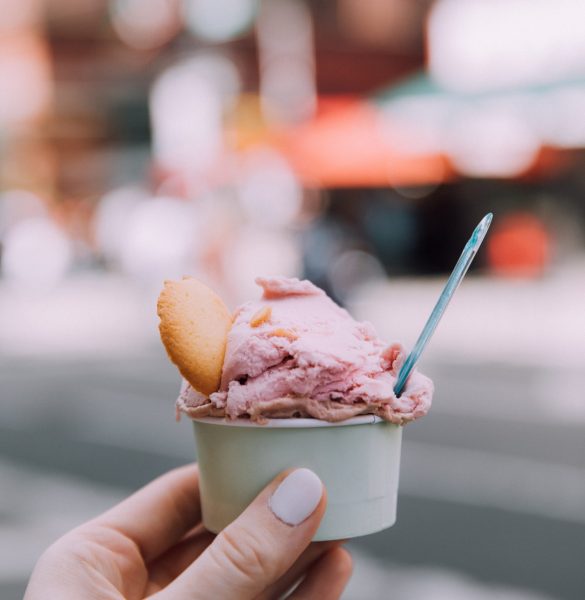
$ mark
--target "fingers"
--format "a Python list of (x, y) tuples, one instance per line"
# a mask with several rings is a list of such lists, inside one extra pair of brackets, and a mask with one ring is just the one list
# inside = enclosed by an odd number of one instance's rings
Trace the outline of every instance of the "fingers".
[[(149, 577), (151, 584), (148, 592), (151, 594), (164, 588), (184, 571), (213, 541), (216, 536), (199, 526), (195, 531), (154, 561), (149, 567)], [(342, 541), (312, 542), (294, 564), (281, 578), (271, 585), (259, 596), (257, 600), (279, 598), (287, 591), (307, 572), (308, 568), (324, 554), (341, 544)]]
[(283, 473), (264, 489), (239, 518), (223, 530), (202, 555), (160, 594), (158, 598), (213, 598), (218, 600), (236, 598), (243, 600), (256, 597), (277, 580), (291, 567), (309, 544), (317, 529), (325, 510), (326, 494), (321, 482), (313, 472), (307, 469), (299, 469)]
[(197, 559), (206, 548), (213, 542), (215, 535), (209, 532), (200, 526), (192, 533), (179, 542), (176, 546), (168, 550), (154, 561), (149, 567), (149, 578), (154, 587), (152, 591), (162, 589), (182, 573), (193, 561)]
[(285, 592), (289, 591), (296, 582), (306, 573), (310, 566), (318, 560), (322, 556), (329, 551), (340, 545), (342, 541), (328, 541), (326, 542), (317, 542), (311, 543), (294, 564), (281, 578), (267, 588), (258, 596), (258, 600), (269, 600), (275, 598), (281, 598)]
[(296, 590), (289, 596), (289, 600), (337, 600), (341, 595), (352, 574), (352, 559), (348, 551), (343, 548), (338, 547), (324, 554), (309, 570), (305, 578)]
[(145, 562), (151, 561), (178, 541), (200, 521), (199, 479), (197, 466), (193, 464), (176, 469), (158, 478), (116, 506), (93, 521), (93, 523), (113, 528), (132, 540), (138, 545)]

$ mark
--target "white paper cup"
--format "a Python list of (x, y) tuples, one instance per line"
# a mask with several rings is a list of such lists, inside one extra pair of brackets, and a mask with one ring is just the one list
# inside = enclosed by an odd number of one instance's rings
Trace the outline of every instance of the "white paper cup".
[(373, 533), (392, 526), (396, 519), (402, 428), (369, 414), (334, 423), (313, 419), (270, 419), (266, 425), (259, 425), (244, 419), (229, 421), (217, 418), (204, 418), (193, 420), (200, 473), (200, 485), (203, 525), (216, 534), (235, 519), (267, 484), (280, 472), (290, 467), (305, 467), (314, 471), (326, 485), (328, 496), (327, 511), (313, 540), (345, 539)]

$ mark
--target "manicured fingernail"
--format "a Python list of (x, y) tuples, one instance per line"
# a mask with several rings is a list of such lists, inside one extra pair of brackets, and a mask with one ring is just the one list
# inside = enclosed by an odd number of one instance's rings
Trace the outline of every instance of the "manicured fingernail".
[(301, 523), (314, 512), (320, 501), (323, 491), (323, 487), (320, 479), (314, 472), (306, 468), (300, 468), (289, 474), (280, 484), (269, 500), (269, 507), (278, 519), (289, 525), (295, 526)]

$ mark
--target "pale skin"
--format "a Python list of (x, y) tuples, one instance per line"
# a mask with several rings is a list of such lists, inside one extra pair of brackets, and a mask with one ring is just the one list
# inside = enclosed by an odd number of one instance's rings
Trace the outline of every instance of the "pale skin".
[(325, 489), (316, 510), (298, 526), (284, 524), (269, 509), (268, 500), (287, 473), (283, 473), (267, 486), (239, 518), (215, 537), (201, 526), (197, 465), (188, 465), (165, 474), (105, 513), (73, 530), (58, 540), (43, 554), (34, 570), (24, 600), (55, 598), (63, 600), (136, 599), (171, 600), (279, 598), (299, 579), (304, 578), (289, 598), (331, 600), (339, 598), (351, 574), (352, 565), (349, 553), (336, 542), (310, 542), (324, 514), (326, 503)]

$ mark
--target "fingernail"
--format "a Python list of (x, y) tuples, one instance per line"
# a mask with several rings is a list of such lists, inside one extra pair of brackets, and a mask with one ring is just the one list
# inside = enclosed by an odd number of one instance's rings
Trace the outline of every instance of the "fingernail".
[(280, 484), (269, 500), (269, 506), (271, 510), (278, 519), (289, 525), (295, 526), (300, 524), (314, 512), (320, 501), (323, 491), (322, 482), (314, 472), (306, 468), (300, 468), (288, 475)]

